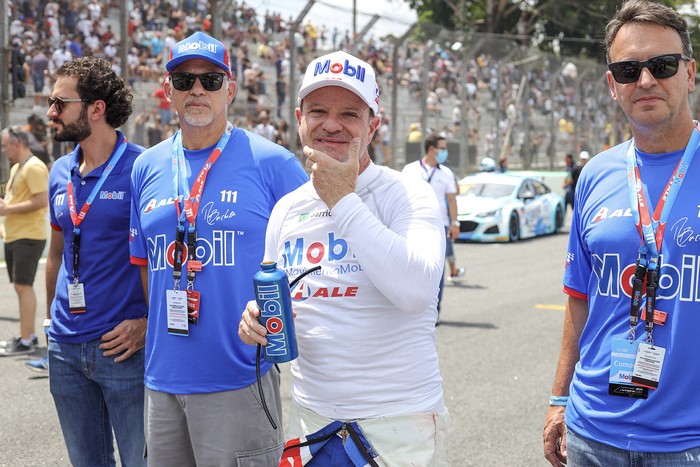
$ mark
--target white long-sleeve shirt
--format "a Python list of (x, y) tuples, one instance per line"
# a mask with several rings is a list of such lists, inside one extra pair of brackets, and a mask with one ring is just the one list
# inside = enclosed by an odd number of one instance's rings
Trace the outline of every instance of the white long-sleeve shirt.
[(346, 196), (330, 211), (309, 182), (281, 199), (273, 210), (267, 230), (265, 260), (275, 261), (292, 279), (313, 266), (322, 265), (322, 270), (305, 277), (292, 291), (299, 356), (292, 364), (292, 391), (295, 402), (324, 416), (335, 419), (351, 419), (443, 410), (442, 385), (435, 342), (437, 291), (444, 260), (445, 236), (437, 200), (431, 187), (390, 169), (372, 164), (359, 176), (356, 192)]

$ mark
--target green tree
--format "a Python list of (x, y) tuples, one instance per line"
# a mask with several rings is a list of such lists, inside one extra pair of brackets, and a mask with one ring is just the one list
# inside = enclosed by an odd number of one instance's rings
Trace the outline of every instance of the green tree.
[[(416, 11), (422, 24), (433, 23), (440, 27), (473, 32), (552, 37), (562, 37), (560, 42), (562, 53), (571, 54), (581, 53), (598, 58), (604, 57), (602, 43), (604, 27), (609, 18), (613, 16), (620, 4), (620, 0), (588, 0), (584, 2), (577, 0), (404, 0)], [(699, 14), (694, 0), (663, 0), (662, 3), (681, 10), (689, 21), (694, 42), (700, 44)], [(551, 47), (551, 41), (542, 41), (542, 48)]]

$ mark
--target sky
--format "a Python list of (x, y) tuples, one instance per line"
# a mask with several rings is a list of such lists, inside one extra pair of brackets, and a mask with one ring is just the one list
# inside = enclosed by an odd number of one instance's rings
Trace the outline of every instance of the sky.
[[(417, 19), (416, 13), (402, 0), (356, 0), (357, 8), (357, 32), (361, 31), (369, 22), (374, 14), (381, 16), (367, 35), (381, 37), (391, 33), (397, 36), (402, 35)], [(353, 23), (352, 0), (317, 0), (304, 20), (309, 19), (317, 26), (325, 25), (330, 32), (336, 26), (342, 35), (347, 30), (352, 32)], [(260, 0), (254, 3), (258, 15), (264, 15), (266, 10), (273, 12), (279, 12), (285, 20), (292, 16), (295, 20), (307, 3), (307, 0)]]

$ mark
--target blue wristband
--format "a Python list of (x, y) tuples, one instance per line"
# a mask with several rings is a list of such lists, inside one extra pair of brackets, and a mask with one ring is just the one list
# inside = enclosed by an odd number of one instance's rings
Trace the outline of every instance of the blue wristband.
[(556, 396), (552, 395), (549, 399), (549, 405), (552, 406), (566, 406), (568, 402), (569, 396)]

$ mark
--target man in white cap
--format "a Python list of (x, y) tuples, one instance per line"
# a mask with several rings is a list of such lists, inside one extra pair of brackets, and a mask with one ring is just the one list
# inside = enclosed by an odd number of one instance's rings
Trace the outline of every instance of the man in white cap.
[[(278, 461), (283, 443), (278, 371), (267, 362), (261, 362), (261, 385), (256, 384), (255, 349), (243, 344), (235, 333), (240, 319), (239, 311), (253, 298), (253, 276), (259, 269), (263, 254), (265, 230), (272, 207), (283, 196), (309, 179), (292, 153), (256, 134), (233, 127), (227, 120), (227, 106), (232, 103), (236, 90), (225, 45), (200, 31), (174, 45), (166, 68), (168, 74), (162, 85), (166, 96), (177, 110), (181, 131), (145, 152), (134, 164), (130, 252), (133, 263), (142, 266), (142, 276), (148, 278), (149, 306), (145, 367), (147, 436), (149, 466), (199, 465), (268, 467)], [(259, 396), (260, 386), (271, 409), (274, 428), (264, 413)]]
[[(359, 465), (447, 465), (449, 417), (443, 402), (442, 385), (435, 345), (435, 328), (438, 286), (444, 260), (445, 236), (436, 196), (430, 187), (392, 169), (373, 164), (366, 149), (378, 125), (378, 90), (372, 66), (342, 51), (314, 59), (307, 68), (300, 91), (296, 114), (307, 167), (311, 172), (311, 181), (282, 199), (274, 208), (267, 231), (265, 261), (276, 261), (279, 267), (293, 276), (320, 264), (321, 270), (304, 278), (292, 289), (299, 356), (292, 364), (292, 403), (287, 444), (280, 465), (301, 465), (313, 455), (319, 466), (343, 465), (332, 456), (347, 456)], [(246, 344), (267, 343), (265, 330), (258, 322), (259, 310), (254, 301), (248, 303), (238, 333)], [(311, 447), (299, 446), (306, 441)]]

